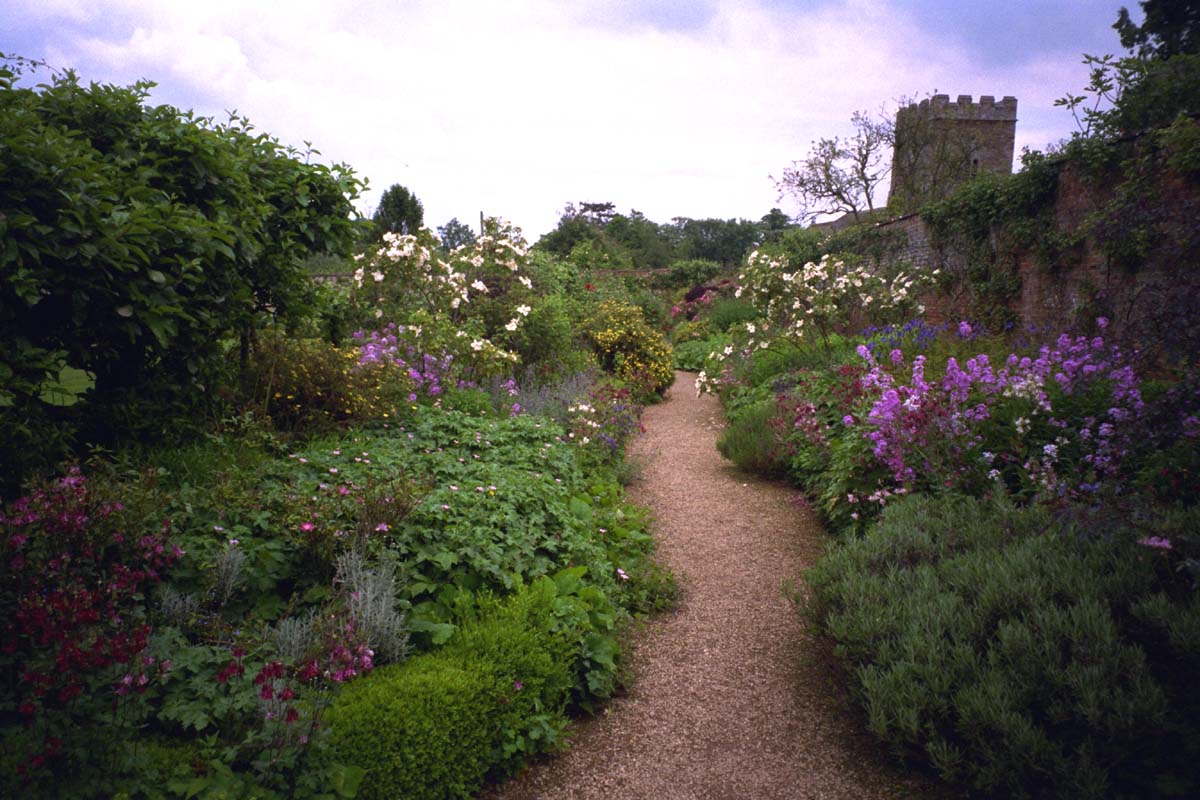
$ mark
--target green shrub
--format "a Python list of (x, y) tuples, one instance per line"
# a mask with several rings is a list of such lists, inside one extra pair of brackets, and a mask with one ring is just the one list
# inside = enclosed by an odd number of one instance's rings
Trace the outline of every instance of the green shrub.
[(753, 472), (772, 474), (781, 472), (787, 467), (777, 444), (777, 438), (773, 422), (776, 418), (776, 405), (774, 400), (765, 400), (748, 407), (729, 423), (718, 439), (717, 447), (721, 454), (743, 469)]
[(815, 370), (827, 369), (843, 363), (856, 363), (855, 341), (833, 333), (826, 344), (810, 340), (801, 346), (782, 338), (774, 340), (769, 348), (754, 350), (746, 365), (746, 379), (753, 385), (762, 384), (784, 374), (802, 369)]
[(695, 320), (684, 320), (675, 325), (671, 332), (671, 340), (677, 344), (684, 342), (709, 338), (713, 333), (713, 329), (706, 317), (702, 317)]
[(247, 120), (236, 116), (221, 125), (168, 106), (149, 107), (150, 82), (125, 87), (82, 83), (70, 70), (19, 84), (9, 59), (0, 64), (0, 150), (5, 153), (0, 183), (0, 219), (5, 220), (0, 270), (0, 406), (13, 406), (31, 425), (3, 425), (0, 434), (46, 457), (11, 466), (32, 470), (60, 453), (60, 436), (42, 450), (43, 418), (58, 416), (46, 392), (66, 366), (90, 373), (94, 382), (78, 407), (80, 440), (110, 444), (131, 434), (165, 438), (179, 435), (177, 418), (210, 409), (228, 368), (226, 341), (249, 331), (271, 313), (290, 321), (306, 314), (313, 285), (300, 265), (310, 253), (346, 253), (355, 237), (352, 202), (362, 185), (347, 168), (322, 166), (268, 136), (255, 133)]
[(494, 712), (498, 711), (498, 698), (491, 696), (495, 684), (493, 674), (477, 665), (460, 665), (435, 653), (415, 658), (404, 664), (384, 667), (347, 686), (327, 713), (332, 744), (340, 759), (368, 770), (360, 789), (361, 797), (415, 800), (426, 798), (470, 798), (479, 786), (490, 764)]
[(549, 295), (540, 298), (519, 330), (519, 342), (516, 350), (526, 371), (535, 374), (544, 380), (551, 376), (565, 376), (579, 372), (587, 368), (591, 362), (587, 349), (580, 346), (576, 332), (576, 324), (579, 311), (577, 303), (563, 296)]
[(460, 627), (448, 646), (394, 667), (385, 667), (347, 686), (328, 713), (332, 743), (340, 760), (368, 770), (361, 789), (367, 798), (465, 798), (473, 795), (489, 771), (512, 773), (529, 756), (558, 747), (567, 720), (564, 710), (572, 687), (575, 663), (579, 658), (578, 631), (563, 622), (556, 582), (544, 577), (504, 602), (485, 596), (460, 611)]
[(584, 333), (605, 370), (616, 375), (634, 387), (639, 401), (648, 400), (668, 387), (674, 378), (670, 347), (661, 333), (647, 325), (640, 308), (627, 302), (606, 299), (598, 305), (584, 324)]
[(714, 302), (707, 316), (710, 324), (715, 331), (727, 331), (732, 327), (757, 320), (761, 315), (751, 302), (747, 300), (728, 298), (720, 298)]
[(1139, 534), (1119, 528), (1106, 537), (1083, 537), (1043, 508), (1017, 509), (1006, 501), (980, 501), (953, 494), (935, 498), (920, 495), (888, 506), (879, 524), (864, 537), (837, 545), (809, 575), (815, 599), (812, 608), (853, 672), (853, 689), (867, 712), (871, 730), (902, 752), (922, 754), (948, 780), (969, 784), (976, 791), (1007, 797), (1157, 797), (1194, 795), (1200, 787), (1195, 766), (1200, 755), (1199, 704), (1192, 685), (1200, 665), (1200, 599), (1175, 578), (1171, 552), (1135, 542)]
[(730, 343), (731, 339), (723, 334), (705, 339), (685, 341), (675, 345), (673, 351), (673, 360), (675, 368), (692, 372), (696, 372), (704, 368), (705, 361), (712, 352), (719, 350)]
[(718, 262), (699, 259), (689, 259), (691, 260), (676, 261), (670, 267), (670, 272), (665, 282), (669, 287), (687, 288), (703, 284), (720, 274), (722, 268)]
[(281, 333), (272, 331), (263, 334), (256, 347), (243, 383), (247, 398), (254, 407), (262, 408), (280, 429), (289, 430), (327, 426), (343, 420), (383, 418), (392, 415), (412, 385), (404, 372), (379, 363), (358, 365), (358, 351), (354, 348), (341, 349), (320, 340), (292, 339)]
[(491, 674), (499, 706), (490, 721), (497, 729), (488, 763), (495, 771), (514, 773), (527, 757), (556, 747), (567, 720), (564, 711), (573, 683), (573, 669), (579, 654), (577, 631), (559, 627), (551, 606), (556, 593), (553, 582), (547, 579), (537, 582), (502, 605), (493, 599), (484, 598), (479, 609), (483, 622), (463, 626), (443, 652), (444, 657), (472, 665), (480, 672)]

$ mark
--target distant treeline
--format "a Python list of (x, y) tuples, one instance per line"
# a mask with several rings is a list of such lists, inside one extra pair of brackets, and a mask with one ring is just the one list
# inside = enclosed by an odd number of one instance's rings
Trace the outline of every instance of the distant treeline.
[(695, 219), (676, 217), (667, 224), (656, 223), (634, 209), (627, 214), (617, 213), (613, 203), (585, 203), (566, 205), (556, 228), (536, 242), (536, 248), (563, 257), (571, 256), (612, 269), (659, 269), (683, 260), (702, 260), (715, 262), (727, 267), (737, 264), (758, 244), (776, 238), (785, 230), (794, 226), (788, 216), (776, 207), (758, 221), (739, 219)]

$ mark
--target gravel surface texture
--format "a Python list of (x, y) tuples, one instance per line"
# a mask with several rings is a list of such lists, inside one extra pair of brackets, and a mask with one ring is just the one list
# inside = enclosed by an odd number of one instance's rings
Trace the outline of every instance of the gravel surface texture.
[(820, 555), (825, 537), (815, 516), (796, 502), (793, 488), (751, 477), (721, 458), (714, 445), (724, 419), (717, 399), (695, 395), (692, 375), (680, 372), (664, 403), (647, 408), (643, 420), (647, 432), (633, 444), (630, 455), (644, 465), (640, 479), (629, 488), (630, 499), (653, 510), (659, 559), (676, 573), (684, 595), (677, 610), (650, 620), (638, 634), (630, 658), (635, 678), (632, 687), (596, 716), (576, 724), (569, 751), (539, 763), (513, 781), (482, 793), (489, 800), (630, 798), (634, 800), (896, 798), (947, 797), (921, 776), (904, 772), (864, 730), (862, 717), (846, 697), (827, 643), (813, 636), (782, 588)]

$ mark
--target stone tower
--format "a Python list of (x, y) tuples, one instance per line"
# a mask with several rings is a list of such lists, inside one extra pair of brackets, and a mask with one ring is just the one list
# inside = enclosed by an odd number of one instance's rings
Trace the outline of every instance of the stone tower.
[(944, 197), (961, 182), (981, 170), (1004, 174), (1011, 174), (1017, 116), (1017, 98), (1007, 95), (998, 103), (993, 96), (981, 96), (976, 104), (970, 95), (961, 95), (952, 103), (948, 95), (940, 94), (898, 110), (896, 117), (892, 177), (888, 200), (889, 212), (900, 214), (913, 211), (925, 202)]

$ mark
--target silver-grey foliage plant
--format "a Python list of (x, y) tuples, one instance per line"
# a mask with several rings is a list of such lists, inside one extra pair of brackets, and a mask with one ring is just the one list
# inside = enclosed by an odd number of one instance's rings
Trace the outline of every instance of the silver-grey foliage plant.
[(334, 583), (345, 594), (348, 611), (357, 631), (364, 635), (375, 656), (378, 663), (394, 662), (403, 659), (408, 650), (408, 633), (406, 627), (406, 613), (398, 606), (396, 564), (394, 557), (386, 555), (370, 566), (364, 555), (356, 550), (349, 550), (337, 558)]

